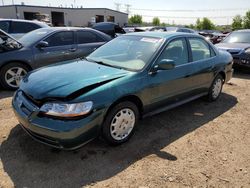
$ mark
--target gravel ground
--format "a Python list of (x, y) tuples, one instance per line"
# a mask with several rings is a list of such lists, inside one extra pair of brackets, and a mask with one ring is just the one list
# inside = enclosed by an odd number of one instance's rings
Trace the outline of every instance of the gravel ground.
[(236, 74), (229, 84), (224, 85), (223, 93), (217, 102), (208, 103), (201, 99), (189, 103), (169, 111), (145, 119), (140, 122), (135, 135), (128, 143), (118, 147), (111, 147), (97, 139), (77, 151), (71, 152), (59, 151), (48, 147), (34, 141), (19, 127), (11, 108), (11, 100), (12, 92), (0, 91), (0, 141), (1, 145), (0, 152), (0, 187), (93, 187), (193, 187), (250, 187), (250, 74)]

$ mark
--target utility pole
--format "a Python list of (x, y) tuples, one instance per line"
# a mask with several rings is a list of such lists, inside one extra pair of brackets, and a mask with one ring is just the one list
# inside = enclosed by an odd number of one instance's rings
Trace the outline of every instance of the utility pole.
[(126, 13), (129, 14), (130, 14), (130, 10), (131, 6), (130, 4), (125, 4), (126, 9)]
[(4, 0), (2, 0), (2, 4), (4, 7)]
[(116, 7), (116, 10), (119, 11), (120, 11), (120, 9), (121, 3), (114, 3)]

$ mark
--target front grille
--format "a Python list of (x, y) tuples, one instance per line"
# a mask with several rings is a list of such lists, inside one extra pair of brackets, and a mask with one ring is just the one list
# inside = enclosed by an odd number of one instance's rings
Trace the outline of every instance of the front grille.
[(39, 108), (30, 100), (24, 95), (22, 91), (18, 91), (15, 97), (15, 98), (17, 105), (26, 116), (28, 117)]

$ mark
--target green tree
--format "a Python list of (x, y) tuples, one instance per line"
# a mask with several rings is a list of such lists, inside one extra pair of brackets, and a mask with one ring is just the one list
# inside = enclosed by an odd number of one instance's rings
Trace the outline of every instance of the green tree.
[(199, 17), (196, 22), (196, 26), (195, 27), (199, 30), (203, 29), (202, 28), (201, 22)]
[(160, 19), (158, 17), (154, 17), (152, 23), (154, 26), (159, 26), (160, 24)]
[(250, 11), (248, 11), (244, 17), (243, 22), (243, 27), (246, 29), (250, 29)]
[(240, 15), (236, 15), (233, 19), (232, 28), (233, 30), (237, 30), (242, 29), (243, 26), (242, 25), (243, 20), (241, 16)]
[(204, 17), (201, 23), (202, 29), (205, 30), (210, 30), (215, 29), (215, 25), (213, 24), (211, 20), (205, 17), (205, 19)]
[(129, 24), (142, 24), (142, 16), (140, 15), (133, 15), (135, 16), (131, 16), (128, 21)]

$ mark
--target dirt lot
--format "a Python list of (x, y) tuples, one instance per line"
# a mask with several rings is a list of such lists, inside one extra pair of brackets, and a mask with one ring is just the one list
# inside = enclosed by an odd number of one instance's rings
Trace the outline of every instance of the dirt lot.
[(11, 92), (0, 91), (0, 140), (1, 144), (0, 153), (0, 187), (79, 187), (83, 186), (106, 187), (250, 187), (250, 75), (237, 74), (223, 89), (223, 93), (218, 101), (213, 103), (208, 103), (200, 99), (177, 108), (141, 121), (135, 136), (127, 143), (118, 147), (110, 147), (98, 139), (78, 150), (73, 152), (58, 151), (33, 141), (18, 125), (11, 108)]

